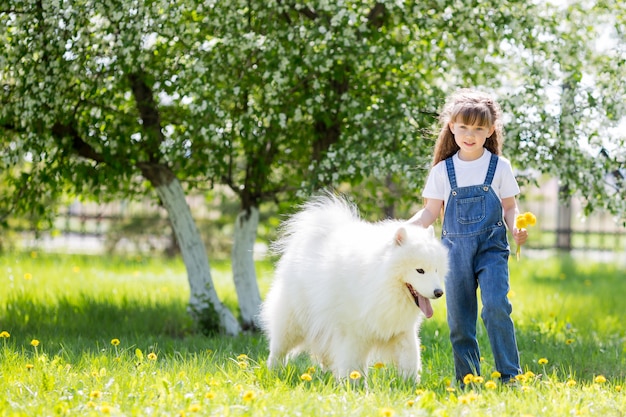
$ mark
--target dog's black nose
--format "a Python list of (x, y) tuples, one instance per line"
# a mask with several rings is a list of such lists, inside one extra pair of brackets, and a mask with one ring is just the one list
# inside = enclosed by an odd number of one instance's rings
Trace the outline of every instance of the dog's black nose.
[(434, 296), (437, 298), (439, 298), (445, 293), (440, 289), (436, 289), (434, 292)]

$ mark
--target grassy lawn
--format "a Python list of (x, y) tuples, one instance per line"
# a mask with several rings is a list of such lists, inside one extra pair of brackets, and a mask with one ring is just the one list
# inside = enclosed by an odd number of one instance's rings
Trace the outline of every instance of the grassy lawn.
[[(493, 359), (482, 323), (478, 329), (483, 356), (483, 378), (473, 382), (471, 390), (459, 391), (449, 384), (454, 373), (445, 317), (445, 301), (434, 302), (435, 314), (421, 329), (424, 368), (420, 385), (400, 381), (392, 367), (373, 367), (365, 388), (360, 383), (339, 383), (302, 356), (281, 371), (269, 371), (264, 364), (268, 353), (265, 339), (256, 333), (233, 338), (205, 337), (195, 331), (186, 313), (188, 291), (185, 270), (180, 260), (49, 255), (35, 252), (0, 255), (0, 416), (104, 415), (121, 416), (331, 415), (350, 416), (624, 416), (626, 412), (626, 334), (624, 301), (626, 297), (626, 270), (609, 264), (578, 262), (566, 257), (546, 260), (511, 260), (512, 302), (524, 375), (517, 390), (500, 386), (493, 375)], [(213, 278), (221, 298), (236, 311), (236, 298), (227, 262), (212, 262)], [(271, 279), (271, 263), (258, 264), (260, 290), (265, 294)]]

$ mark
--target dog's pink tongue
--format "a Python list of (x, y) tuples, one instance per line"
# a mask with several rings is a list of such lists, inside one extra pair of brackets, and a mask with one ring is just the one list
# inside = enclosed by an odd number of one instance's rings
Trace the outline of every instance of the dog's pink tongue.
[(426, 318), (430, 318), (432, 317), (434, 312), (429, 299), (422, 296), (418, 294), (419, 307), (426, 317)]

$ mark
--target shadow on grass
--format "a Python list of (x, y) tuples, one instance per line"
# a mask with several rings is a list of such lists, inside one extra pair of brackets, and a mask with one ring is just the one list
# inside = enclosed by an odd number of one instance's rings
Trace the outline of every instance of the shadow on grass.
[(65, 335), (86, 338), (93, 338), (129, 336), (164, 336), (174, 338), (181, 338), (194, 332), (192, 321), (188, 315), (184, 304), (172, 302), (168, 304), (140, 302), (122, 297), (114, 303), (80, 294), (71, 298), (61, 296), (53, 301), (46, 303), (21, 295), (8, 298), (0, 310), (0, 326), (12, 334), (31, 337), (56, 336)]

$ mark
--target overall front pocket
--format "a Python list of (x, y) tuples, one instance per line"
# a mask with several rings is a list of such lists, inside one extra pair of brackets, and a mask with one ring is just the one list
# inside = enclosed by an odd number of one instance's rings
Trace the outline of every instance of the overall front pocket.
[(475, 197), (459, 199), (456, 202), (457, 221), (462, 224), (471, 224), (480, 222), (486, 218), (486, 204), (484, 196), (479, 196)]

